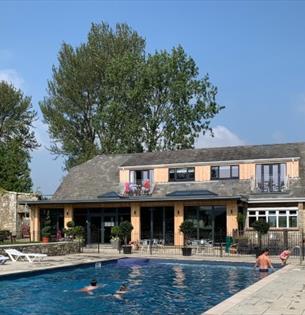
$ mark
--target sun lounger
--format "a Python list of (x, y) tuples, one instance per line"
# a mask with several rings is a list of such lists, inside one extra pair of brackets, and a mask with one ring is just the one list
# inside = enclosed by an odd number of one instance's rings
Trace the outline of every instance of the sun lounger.
[(23, 253), (15, 249), (8, 249), (4, 251), (7, 253), (11, 260), (15, 262), (19, 260), (26, 260), (30, 262), (39, 261), (48, 256), (45, 254), (27, 253)]
[(3, 265), (6, 261), (7, 260), (10, 258), (0, 255), (0, 265)]

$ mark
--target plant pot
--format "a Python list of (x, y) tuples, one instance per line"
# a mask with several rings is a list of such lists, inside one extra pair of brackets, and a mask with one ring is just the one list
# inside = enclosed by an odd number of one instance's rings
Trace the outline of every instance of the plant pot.
[(123, 250), (123, 253), (126, 254), (131, 254), (132, 246), (128, 245), (124, 245), (122, 246)]
[(42, 243), (48, 243), (49, 241), (49, 237), (42, 237)]
[(120, 242), (121, 244), (120, 240), (110, 240), (110, 241), (112, 248), (119, 250), (121, 246)]
[(192, 254), (192, 248), (190, 247), (182, 247), (182, 255), (185, 256), (191, 256)]

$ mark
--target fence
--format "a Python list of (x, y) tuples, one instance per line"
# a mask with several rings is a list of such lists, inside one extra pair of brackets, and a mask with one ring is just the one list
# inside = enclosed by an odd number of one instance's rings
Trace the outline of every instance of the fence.
[[(228, 237), (223, 234), (215, 233), (212, 239), (200, 239), (202, 240), (191, 239), (187, 241), (187, 247), (192, 248), (192, 255), (199, 256), (227, 257), (248, 256), (257, 256), (262, 248), (269, 248), (270, 254), (278, 256), (281, 252), (287, 248), (291, 250), (291, 258), (296, 258), (300, 260), (304, 260), (304, 236), (302, 232), (298, 231), (286, 231), (273, 231), (261, 236), (261, 245), (258, 235), (255, 231), (248, 231), (241, 235), (232, 237)], [(182, 242), (183, 238), (180, 233), (166, 238), (167, 239), (157, 238), (141, 239), (134, 234), (132, 238), (140, 241), (128, 242), (132, 247), (133, 252), (139, 255), (153, 255), (168, 256), (181, 255), (184, 246)], [(106, 244), (94, 243), (89, 245), (85, 249), (86, 252), (112, 253), (118, 253), (116, 244), (113, 249), (111, 244)], [(172, 239), (172, 244), (167, 241)], [(174, 242), (179, 245), (174, 245)]]

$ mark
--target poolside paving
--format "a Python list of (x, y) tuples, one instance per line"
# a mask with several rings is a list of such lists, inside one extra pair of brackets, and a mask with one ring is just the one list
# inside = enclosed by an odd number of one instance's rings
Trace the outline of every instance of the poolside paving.
[[(300, 265), (298, 260), (296, 259), (291, 261), (287, 267), (275, 272), (242, 291), (238, 293), (204, 313), (206, 315), (300, 315), (305, 315), (305, 265)], [(36, 270), (42, 270), (77, 265), (85, 263), (91, 263), (126, 257), (133, 257), (162, 258), (201, 261), (208, 260), (251, 262), (252, 264), (255, 258), (250, 256), (230, 257), (196, 256), (186, 257), (179, 255), (164, 255), (156, 253), (151, 256), (146, 253), (142, 254), (123, 255), (115, 251), (104, 251), (101, 253), (88, 252), (63, 256), (51, 256), (41, 263), (15, 262), (8, 261), (5, 265), (0, 265), (0, 275), (16, 274), (22, 272), (30, 272)], [(278, 262), (274, 256), (273, 262)]]

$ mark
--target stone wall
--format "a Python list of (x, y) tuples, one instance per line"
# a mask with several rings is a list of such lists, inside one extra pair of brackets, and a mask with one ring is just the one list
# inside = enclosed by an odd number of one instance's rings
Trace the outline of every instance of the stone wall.
[(6, 245), (0, 245), (0, 255), (6, 255), (5, 250), (6, 249), (16, 249), (19, 251), (26, 253), (39, 253), (46, 254), (49, 256), (62, 256), (62, 255), (78, 253), (80, 252), (80, 246), (79, 242), (75, 241), (76, 242), (63, 242), (45, 243), (47, 244), (41, 243), (18, 244)]
[(25, 200), (38, 200), (38, 195), (31, 193), (21, 193), (5, 191), (0, 191), (0, 230), (9, 230), (13, 234), (18, 236), (16, 237), (21, 237), (20, 233), (21, 231), (21, 227), (23, 223), (29, 224), (29, 210), (26, 206), (22, 205), (18, 205), (18, 201)]

